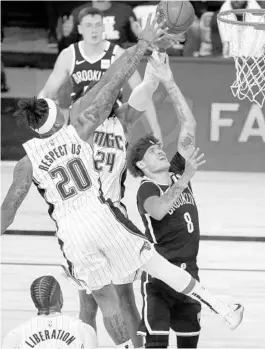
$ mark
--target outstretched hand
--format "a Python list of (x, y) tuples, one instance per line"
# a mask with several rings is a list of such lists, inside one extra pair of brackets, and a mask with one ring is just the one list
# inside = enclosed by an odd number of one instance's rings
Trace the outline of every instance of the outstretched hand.
[(200, 167), (206, 163), (206, 160), (204, 160), (204, 153), (199, 154), (200, 149), (198, 148), (194, 149), (194, 150), (188, 158), (186, 158), (185, 167), (185, 173), (191, 178), (193, 177), (196, 172)]
[(169, 65), (169, 58), (167, 54), (165, 53), (154, 52), (150, 58), (149, 57), (149, 62), (152, 66), (153, 67), (152, 72), (152, 74), (156, 76), (161, 82), (168, 82), (173, 80), (173, 75)]
[(158, 13), (152, 21), (152, 13), (148, 14), (148, 18), (145, 26), (142, 30), (140, 26), (136, 21), (136, 25), (138, 28), (138, 36), (139, 40), (142, 39), (152, 44), (156, 42), (156, 40), (167, 32), (168, 28), (162, 28), (164, 25), (165, 21), (164, 21), (159, 24), (157, 24)]

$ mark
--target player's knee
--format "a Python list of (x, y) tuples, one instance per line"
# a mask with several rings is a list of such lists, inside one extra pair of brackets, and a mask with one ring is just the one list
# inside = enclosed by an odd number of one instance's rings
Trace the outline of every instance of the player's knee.
[(125, 307), (129, 307), (128, 308), (134, 304), (135, 304), (135, 298), (134, 294), (133, 285), (132, 283), (128, 284), (116, 285), (115, 286), (121, 306)]
[(96, 316), (98, 308), (97, 304), (92, 294), (87, 294), (86, 291), (79, 291), (80, 309), (79, 314), (79, 318), (84, 322), (90, 324), (94, 323)]
[(112, 316), (113, 313), (118, 313), (120, 312), (119, 299), (116, 291), (114, 286), (112, 284), (110, 285), (105, 286), (99, 290), (93, 291), (93, 294), (104, 316)]
[(160, 335), (162, 336), (154, 335), (150, 335), (148, 333), (146, 337), (145, 348), (166, 348), (168, 347), (168, 343), (169, 341), (168, 336)]
[(186, 281), (187, 276), (187, 272), (181, 268), (178, 267), (172, 264), (158, 253), (158, 252), (155, 251), (153, 257), (146, 264), (142, 266), (143, 267), (141, 268), (154, 277), (159, 279), (163, 281), (168, 284), (169, 284), (172, 278), (173, 277), (178, 279), (180, 286), (180, 290), (182, 289), (181, 286), (184, 280)]

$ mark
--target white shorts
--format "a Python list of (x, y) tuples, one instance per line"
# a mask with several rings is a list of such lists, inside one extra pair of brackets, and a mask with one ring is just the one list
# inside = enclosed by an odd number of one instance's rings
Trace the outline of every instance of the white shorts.
[(69, 273), (74, 280), (78, 283), (81, 289), (85, 289), (89, 291), (99, 289), (115, 280), (122, 280), (133, 274), (152, 258), (154, 251), (153, 247), (135, 225), (123, 215), (119, 209), (113, 206), (112, 202), (109, 200), (105, 203), (95, 202), (94, 206), (88, 208), (85, 205), (77, 210), (73, 210), (71, 214), (57, 222), (59, 227), (57, 234), (61, 248), (66, 259)]

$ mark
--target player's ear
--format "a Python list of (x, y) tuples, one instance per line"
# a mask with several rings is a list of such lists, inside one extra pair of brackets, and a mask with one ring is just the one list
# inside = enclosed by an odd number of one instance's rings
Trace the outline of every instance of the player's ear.
[(78, 32), (81, 36), (83, 33), (82, 34), (82, 29), (80, 25), (81, 24), (78, 24), (77, 28), (78, 30)]
[(143, 170), (145, 167), (145, 165), (143, 161), (142, 160), (137, 162), (136, 161), (136, 166), (141, 170)]

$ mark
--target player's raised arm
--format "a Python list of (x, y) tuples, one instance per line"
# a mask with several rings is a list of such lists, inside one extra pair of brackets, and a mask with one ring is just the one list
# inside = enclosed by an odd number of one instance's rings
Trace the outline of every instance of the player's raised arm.
[(72, 66), (73, 55), (72, 57), (71, 47), (68, 48), (63, 50), (58, 57), (52, 72), (43, 88), (40, 92), (38, 96), (38, 98), (49, 98), (54, 100), (57, 98), (57, 94), (60, 88), (65, 82), (69, 76), (70, 72), (68, 68)]
[[(104, 121), (111, 111), (114, 103), (118, 95), (119, 91), (126, 81), (131, 77), (144, 54), (146, 50), (157, 38), (160, 34), (163, 23), (157, 26), (156, 23), (156, 17), (151, 23), (151, 15), (150, 15), (145, 28), (140, 35), (140, 39), (137, 45), (128, 49), (124, 53), (109, 69), (100, 81), (81, 99), (78, 102), (78, 106), (72, 112), (78, 112), (78, 122), (75, 126), (80, 135), (83, 139), (88, 139), (99, 125)], [(98, 87), (102, 85), (102, 80), (105, 84), (104, 87), (100, 90), (96, 96), (94, 91), (98, 91)], [(96, 97), (91, 102), (91, 96)], [(105, 75), (109, 78), (105, 79)]]
[(145, 75), (143, 81), (139, 85), (135, 87), (130, 96), (128, 103), (123, 104), (116, 112), (116, 115), (120, 118), (124, 125), (126, 130), (130, 129), (141, 116), (142, 116), (144, 112), (154, 135), (161, 143), (162, 141), (161, 130), (157, 119), (156, 112), (152, 99), (153, 95), (159, 84), (159, 79), (155, 76), (149, 72), (150, 63), (148, 63), (146, 67)]
[(168, 55), (164, 55), (164, 62), (161, 60), (156, 60), (151, 56), (150, 61), (154, 68), (154, 73), (160, 80), (164, 84), (171, 99), (179, 121), (181, 128), (178, 141), (178, 151), (185, 159), (194, 151), (195, 143), (196, 121), (181, 91), (175, 82), (173, 76), (172, 72), (169, 65), (169, 60)]
[[(158, 122), (157, 117), (155, 106), (152, 100), (152, 97), (159, 84), (159, 79), (155, 76), (150, 73), (150, 63), (148, 63), (145, 72), (144, 78), (142, 81), (140, 73), (136, 70), (132, 77), (128, 81), (129, 86), (132, 90), (128, 103), (124, 108), (128, 107), (128, 112), (123, 113), (126, 117), (125, 123), (127, 124), (129, 128), (144, 114), (146, 117), (152, 131), (155, 137), (162, 143), (162, 136), (161, 129)], [(120, 48), (117, 54), (120, 56), (124, 50)]]
[(2, 204), (1, 209), (1, 234), (3, 234), (6, 230), (13, 222), (17, 211), (23, 201), (28, 193), (31, 186), (32, 180), (32, 166), (28, 156), (23, 157), (16, 165), (14, 169), (13, 177), (13, 181), (5, 198)]

